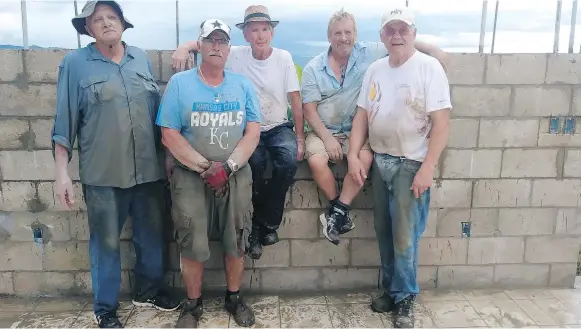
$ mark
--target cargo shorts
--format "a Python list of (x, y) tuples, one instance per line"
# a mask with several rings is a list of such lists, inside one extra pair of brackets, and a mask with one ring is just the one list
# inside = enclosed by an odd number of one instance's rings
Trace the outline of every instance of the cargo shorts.
[[(305, 158), (307, 159), (315, 154), (320, 154), (329, 157), (323, 141), (315, 132), (308, 132), (305, 142)], [(342, 133), (334, 134), (334, 136), (337, 140), (341, 146), (344, 156), (348, 155), (349, 147), (349, 138), (346, 134)], [(362, 146), (361, 150), (371, 151), (371, 148), (367, 139)]]
[(172, 200), (172, 217), (177, 236), (177, 242), (181, 256), (199, 262), (206, 262), (210, 257), (209, 240), (216, 240), (221, 241), (225, 255), (237, 258), (243, 257), (248, 245), (248, 239), (251, 229), (251, 220), (253, 211), (252, 198), (252, 173), (249, 165), (245, 165), (236, 172), (229, 180), (229, 190), (224, 197), (216, 197), (213, 189), (206, 185), (198, 173), (176, 166), (170, 179), (170, 185)]

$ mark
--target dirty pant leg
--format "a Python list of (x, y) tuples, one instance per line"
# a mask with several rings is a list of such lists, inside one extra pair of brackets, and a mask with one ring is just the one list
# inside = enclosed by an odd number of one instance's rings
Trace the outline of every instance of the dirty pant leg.
[[(252, 170), (253, 182), (253, 192), (254, 224), (272, 230), (277, 230), (282, 221), (287, 192), (294, 179), (297, 169), (297, 159), (298, 147), (292, 123), (285, 123), (261, 134), (261, 140), (257, 148), (249, 160)], [(264, 177), (265, 171), (267, 166), (267, 152), (272, 162), (272, 175), (267, 185)]]
[(118, 299), (121, 283), (120, 235), (126, 219), (129, 213), (130, 201), (130, 195), (126, 190), (115, 188), (83, 185), (83, 192), (86, 203), (90, 237), (89, 245), (92, 286), (94, 305), (94, 314), (99, 315), (116, 311), (118, 307)]
[(163, 263), (163, 210), (164, 204), (162, 183), (160, 181), (142, 184), (132, 187), (132, 200), (130, 209), (130, 213), (133, 219), (133, 241), (136, 257), (134, 272), (136, 280), (134, 295), (145, 299), (150, 298), (156, 295), (163, 281), (164, 272)]
[(421, 163), (409, 160), (382, 154), (374, 155), (373, 189), (375, 206), (375, 227), (379, 245), (382, 269), (382, 286), (387, 293), (398, 302), (410, 295), (415, 295), (419, 293), (419, 287), (417, 282), (418, 252), (419, 241), (424, 231), (429, 210), (430, 196), (430, 190), (425, 191), (417, 200), (410, 188)]

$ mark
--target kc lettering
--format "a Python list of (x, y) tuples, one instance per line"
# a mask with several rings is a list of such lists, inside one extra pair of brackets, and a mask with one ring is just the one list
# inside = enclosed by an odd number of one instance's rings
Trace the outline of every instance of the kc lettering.
[(218, 130), (220, 128), (210, 128), (210, 145), (215, 145), (216, 143), (218, 144), (220, 148), (224, 150), (228, 148), (228, 145), (226, 140), (226, 145), (223, 144), (223, 139), (226, 138), (227, 140), (229, 133), (228, 135), (228, 131), (224, 131), (219, 133)]

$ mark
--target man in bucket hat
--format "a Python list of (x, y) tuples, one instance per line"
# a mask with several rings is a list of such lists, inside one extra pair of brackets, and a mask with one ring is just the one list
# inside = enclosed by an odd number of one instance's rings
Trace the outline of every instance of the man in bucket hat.
[[(223, 253), (226, 278), (225, 301), (224, 306), (238, 326), (250, 327), (255, 323), (255, 316), (243, 300), (239, 292), (244, 271), (244, 253), (250, 230), (253, 209), (251, 198), (252, 174), (247, 162), (259, 142), (261, 114), (255, 90), (251, 82), (242, 75), (224, 69), (230, 51), (230, 27), (220, 19), (208, 19), (201, 24), (198, 46), (203, 62), (196, 69), (177, 73), (169, 80), (159, 110), (156, 122), (162, 129), (163, 143), (175, 158), (176, 164), (170, 179), (172, 198), (172, 216), (177, 232), (182, 274), (188, 297), (178, 320), (177, 327), (195, 328), (203, 312), (202, 295), (202, 285), (204, 265), (210, 258), (211, 253)], [(213, 238), (219, 240), (222, 246), (221, 250), (210, 249), (209, 241)]]
[[(250, 46), (232, 46), (226, 67), (234, 72), (242, 74), (251, 80), (257, 90), (263, 118), (260, 141), (249, 162), (252, 168), (253, 184), (253, 203), (254, 209), (253, 226), (248, 253), (251, 258), (258, 259), (262, 256), (262, 247), (275, 244), (279, 241), (277, 231), (282, 221), (286, 195), (296, 173), (298, 163), (303, 157), (305, 136), (298, 78), (293, 59), (288, 51), (272, 47), (270, 43), (274, 35), (274, 29), (279, 22), (271, 19), (268, 8), (261, 5), (252, 5), (246, 9), (243, 22), (236, 24), (243, 34)], [(198, 51), (197, 44), (193, 42), (186, 42), (174, 52), (174, 66), (178, 72), (186, 67), (189, 51)], [(267, 152), (270, 156), (273, 166), (271, 180), (266, 185)], [(292, 122), (287, 118), (289, 98), (291, 105), (293, 117)]]
[(83, 193), (86, 204), (90, 236), (89, 247), (95, 319), (99, 328), (122, 327), (116, 313), (121, 282), (120, 233), (129, 214), (133, 220), (133, 242), (136, 250), (134, 305), (154, 307), (161, 310), (175, 310), (181, 304), (161, 291), (164, 276), (163, 249), (163, 216), (162, 181), (165, 177), (163, 162), (164, 156), (159, 129), (154, 124), (161, 91), (155, 82), (146, 52), (122, 41), (123, 31), (134, 26), (124, 17), (121, 7), (114, 1), (89, 1), (72, 23), (78, 33), (91, 36), (96, 40), (85, 47), (69, 52), (59, 64), (56, 113), (51, 137), (56, 166), (55, 190), (59, 200), (66, 209), (71, 209), (75, 203), (72, 183), (67, 170), (75, 141), (78, 136), (79, 167)]

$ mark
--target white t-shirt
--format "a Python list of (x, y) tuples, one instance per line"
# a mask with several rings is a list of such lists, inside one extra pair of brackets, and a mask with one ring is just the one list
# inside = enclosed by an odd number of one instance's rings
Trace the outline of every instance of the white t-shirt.
[(232, 46), (226, 65), (226, 69), (242, 74), (252, 81), (256, 89), (261, 107), (263, 119), (261, 126), (261, 131), (267, 131), (283, 123), (287, 122), (288, 100), (287, 93), (300, 90), (298, 78), (294, 63), (291, 54), (285, 50), (274, 48), (272, 54), (265, 60), (258, 60), (253, 57), (251, 46)]
[(430, 112), (452, 107), (451, 103), (448, 79), (440, 63), (434, 58), (417, 51), (401, 66), (397, 68), (392, 68), (389, 63), (389, 57), (381, 58), (370, 65), (364, 77), (361, 91), (359, 96), (358, 105), (368, 112), (369, 142), (373, 152), (388, 154), (394, 156), (401, 156), (418, 161), (423, 161), (427, 153), (431, 126)]

